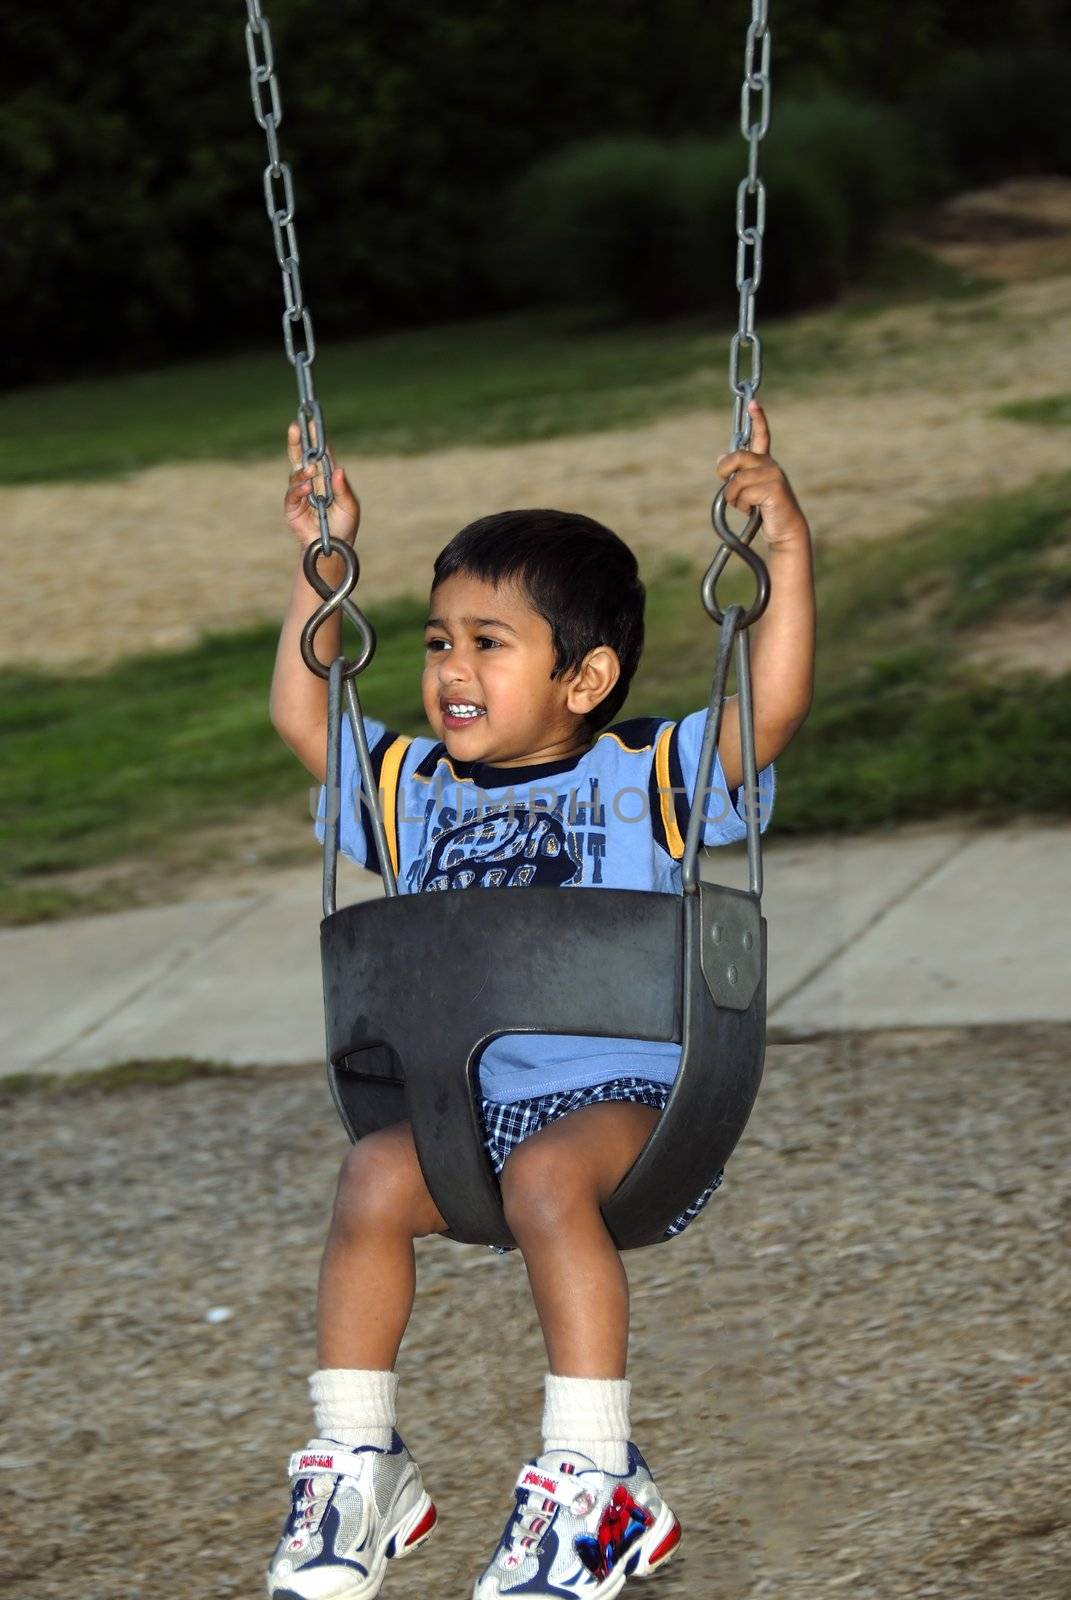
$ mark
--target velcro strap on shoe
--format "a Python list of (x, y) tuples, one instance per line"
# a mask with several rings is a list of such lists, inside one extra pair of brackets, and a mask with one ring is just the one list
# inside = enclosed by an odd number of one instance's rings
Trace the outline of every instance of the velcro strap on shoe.
[(340, 1449), (307, 1448), (290, 1455), (288, 1473), (291, 1478), (324, 1472), (340, 1475), (356, 1476), (360, 1470), (363, 1458), (359, 1455)]
[[(515, 1487), (516, 1491), (534, 1494), (553, 1501), (570, 1509), (583, 1491), (597, 1490), (601, 1485), (601, 1474), (585, 1473), (582, 1478), (574, 1474), (562, 1474), (551, 1472), (539, 1466), (530, 1464), (521, 1469)], [(593, 1481), (597, 1475), (599, 1480), (598, 1486)]]

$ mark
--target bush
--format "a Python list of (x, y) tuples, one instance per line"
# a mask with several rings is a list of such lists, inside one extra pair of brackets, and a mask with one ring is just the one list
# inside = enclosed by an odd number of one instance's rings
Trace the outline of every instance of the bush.
[(535, 166), (509, 195), (496, 233), (502, 240), (489, 248), (488, 255), (499, 260), (503, 286), (511, 299), (597, 303), (608, 300), (639, 314), (662, 314), (685, 308), (678, 271), (666, 271), (666, 261), (676, 264), (687, 249), (687, 223), (673, 189), (673, 160), (670, 146), (638, 137), (578, 144)]
[(885, 228), (917, 201), (923, 169), (923, 147), (906, 116), (889, 108), (832, 94), (811, 101), (787, 100), (776, 106), (771, 131), (763, 150), (769, 185), (774, 186), (773, 207), (780, 184), (790, 187), (804, 173), (833, 197), (830, 207), (839, 211), (846, 272), (869, 265)]
[[(639, 137), (578, 144), (536, 166), (512, 193), (498, 232), (510, 244), (500, 253), (510, 292), (569, 302), (608, 303), (629, 316), (659, 316), (698, 309), (735, 310), (735, 193), (746, 166), (745, 144), (736, 132), (716, 142), (694, 140), (672, 144)], [(896, 113), (833, 95), (813, 102), (785, 102), (776, 110), (773, 134), (762, 150), (762, 170), (770, 198), (761, 303), (770, 310), (788, 310), (829, 297), (871, 261), (884, 226), (914, 195), (920, 162), (915, 142)]]
[(1071, 173), (1071, 60), (1065, 51), (1036, 51), (947, 60), (939, 77), (933, 80), (917, 106), (915, 120), (930, 138), (930, 157), (946, 190), (1018, 175)]

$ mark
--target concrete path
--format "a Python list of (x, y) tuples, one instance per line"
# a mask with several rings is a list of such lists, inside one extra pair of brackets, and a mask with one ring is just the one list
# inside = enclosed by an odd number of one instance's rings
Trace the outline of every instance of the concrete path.
[[(1067, 905), (1071, 894), (1071, 826), (1022, 827), (996, 831), (911, 829), (854, 839), (768, 846), (764, 905), (770, 928), (769, 1013), (771, 1032), (791, 1032), (1071, 1020)], [(303, 1062), (319, 1058), (323, 1048), (317, 927), (320, 915), (318, 857), (311, 851), (308, 868), (274, 874), (257, 887), (203, 901), (0, 932), (0, 1074), (84, 1070), (133, 1059), (184, 1056), (238, 1064)], [(735, 849), (712, 854), (705, 870), (729, 883), (744, 883), (744, 856)], [(339, 903), (378, 894), (378, 880), (343, 864)]]

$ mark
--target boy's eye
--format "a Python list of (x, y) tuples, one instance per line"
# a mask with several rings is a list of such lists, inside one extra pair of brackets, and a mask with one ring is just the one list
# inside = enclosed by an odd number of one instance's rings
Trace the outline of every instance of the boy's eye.
[[(449, 640), (434, 637), (426, 639), (425, 648), (428, 653), (438, 653), (451, 648)], [(491, 649), (501, 647), (502, 641), (486, 636), (477, 636), (475, 643), (479, 649)]]

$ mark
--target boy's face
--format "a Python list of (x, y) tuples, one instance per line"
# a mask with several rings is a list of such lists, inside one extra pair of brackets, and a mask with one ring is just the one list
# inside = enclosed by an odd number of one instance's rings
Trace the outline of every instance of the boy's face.
[(506, 767), (552, 761), (584, 750), (590, 741), (582, 717), (612, 686), (619, 672), (615, 652), (600, 645), (577, 675), (553, 680), (555, 657), (550, 626), (514, 585), (498, 586), (458, 573), (433, 589), (425, 635), (426, 655), (422, 686), (425, 714), (435, 735), (456, 759)]

